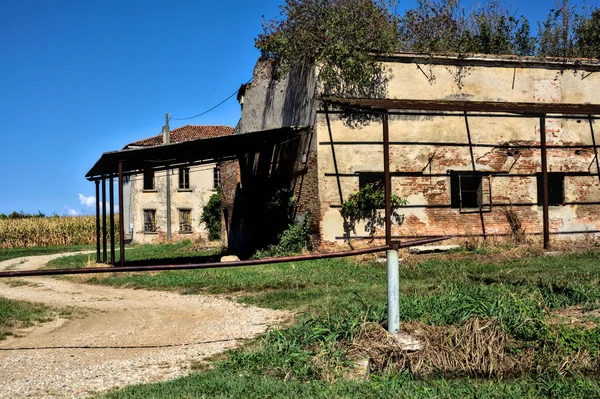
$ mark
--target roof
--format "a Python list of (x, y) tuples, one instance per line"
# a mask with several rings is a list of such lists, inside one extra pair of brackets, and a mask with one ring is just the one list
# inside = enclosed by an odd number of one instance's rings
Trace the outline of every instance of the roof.
[(190, 166), (235, 159), (249, 153), (259, 152), (266, 146), (284, 142), (298, 137), (310, 129), (306, 127), (286, 127), (277, 129), (260, 131), (242, 134), (213, 137), (168, 144), (134, 148), (104, 153), (86, 175), (87, 180), (93, 180), (105, 177), (117, 176), (119, 163), (125, 176), (147, 169), (161, 170), (185, 165)]
[(600, 104), (547, 103), (541, 102), (512, 102), (437, 100), (386, 99), (367, 99), (325, 97), (320, 99), (326, 104), (358, 110), (384, 112), (391, 110), (402, 110), (448, 112), (461, 112), (510, 113), (533, 116), (539, 116), (549, 114), (584, 115), (600, 115)]
[(592, 71), (600, 71), (600, 60), (596, 59), (547, 57), (508, 55), (472, 54), (437, 54), (407, 53), (385, 54), (376, 54), (375, 57), (379, 60), (392, 62), (426, 64), (449, 65), (453, 66), (460, 65), (492, 67), (496, 66), (514, 68), (543, 68), (560, 70), (569, 69)]
[[(193, 140), (204, 139), (231, 135), (234, 129), (232, 127), (224, 126), (185, 125), (170, 131), (170, 139), (171, 143), (178, 143)], [(127, 144), (123, 149), (128, 149), (134, 147), (142, 147), (155, 146), (163, 144), (163, 138), (162, 134)]]

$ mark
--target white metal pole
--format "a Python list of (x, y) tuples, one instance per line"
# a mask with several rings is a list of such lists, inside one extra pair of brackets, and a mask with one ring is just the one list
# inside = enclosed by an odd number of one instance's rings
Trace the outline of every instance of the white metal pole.
[(400, 329), (399, 310), (399, 256), (397, 250), (392, 249), (387, 251), (387, 293), (388, 315), (388, 332), (394, 334), (398, 334)]

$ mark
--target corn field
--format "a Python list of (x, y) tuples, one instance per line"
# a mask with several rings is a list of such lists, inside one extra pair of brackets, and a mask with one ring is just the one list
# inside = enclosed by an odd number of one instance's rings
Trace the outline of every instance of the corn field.
[[(40, 217), (17, 219), (0, 219), (0, 249), (55, 246), (86, 245), (96, 244), (96, 233), (95, 216), (85, 216)], [(118, 232), (118, 224), (115, 220), (116, 230)]]

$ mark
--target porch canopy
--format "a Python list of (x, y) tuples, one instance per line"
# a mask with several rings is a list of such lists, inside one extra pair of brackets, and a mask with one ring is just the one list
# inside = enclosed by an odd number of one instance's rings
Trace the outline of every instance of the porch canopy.
[[(600, 166), (598, 162), (598, 152), (592, 123), (592, 119), (597, 119), (600, 114), (600, 104), (553, 103), (537, 102), (466, 101), (454, 100), (424, 100), (402, 99), (370, 99), (323, 97), (322, 101), (327, 114), (329, 105), (353, 112), (378, 113), (383, 115), (383, 134), (386, 208), (386, 234), (388, 245), (391, 236), (389, 203), (391, 190), (389, 176), (389, 128), (388, 115), (393, 113), (441, 116), (456, 115), (494, 117), (532, 117), (539, 118), (540, 124), (540, 137), (543, 201), (543, 225), (544, 249), (549, 246), (548, 172), (547, 163), (546, 129), (545, 122), (547, 116), (554, 118), (566, 118), (589, 119), (597, 167), (600, 174)], [(470, 134), (467, 126), (467, 132), (470, 141)]]
[[(258, 152), (266, 145), (278, 144), (292, 139), (307, 131), (308, 127), (287, 127), (283, 128), (246, 133), (153, 146), (148, 148), (130, 149), (104, 153), (86, 175), (87, 179), (96, 183), (96, 222), (97, 262), (107, 262), (106, 181), (109, 180), (110, 247), (112, 264), (116, 264), (115, 255), (115, 233), (113, 179), (118, 176), (120, 265), (124, 267), (124, 242), (123, 177), (143, 172), (145, 170), (162, 170), (186, 166), (191, 166), (236, 159), (246, 154)], [(102, 242), (103, 254), (101, 259), (100, 242)], [(102, 186), (102, 192), (100, 196), (100, 182)], [(100, 234), (102, 229), (102, 241)]]
[(87, 179), (91, 181), (100, 180), (109, 177), (115, 177), (118, 173), (118, 166), (121, 162), (123, 175), (135, 174), (147, 169), (159, 170), (181, 166), (190, 166), (234, 159), (239, 155), (258, 151), (266, 144), (274, 144), (289, 140), (307, 129), (305, 127), (288, 127), (277, 129), (258, 131), (249, 133), (186, 141), (178, 143), (159, 145), (146, 148), (130, 149), (104, 153), (86, 175)]

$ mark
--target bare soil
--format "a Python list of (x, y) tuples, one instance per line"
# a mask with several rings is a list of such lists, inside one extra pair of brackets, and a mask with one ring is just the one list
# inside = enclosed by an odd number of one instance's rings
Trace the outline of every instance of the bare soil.
[[(0, 297), (41, 303), (57, 308), (72, 308), (71, 316), (67, 318), (58, 316), (52, 321), (19, 332), (18, 336), (0, 342), (0, 398), (84, 397), (94, 393), (122, 387), (127, 385), (171, 379), (189, 373), (192, 367), (206, 359), (264, 331), (269, 325), (289, 319), (289, 313), (242, 305), (219, 296), (209, 295), (182, 295), (178, 293), (114, 288), (82, 284), (49, 277), (33, 277), (0, 280)], [(0, 262), (0, 270), (24, 270), (41, 268), (50, 260), (67, 254), (56, 254), (15, 259)]]

